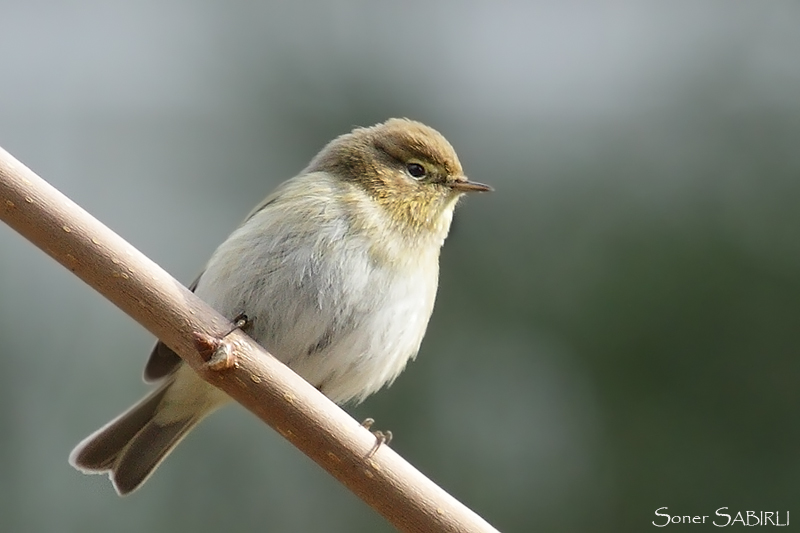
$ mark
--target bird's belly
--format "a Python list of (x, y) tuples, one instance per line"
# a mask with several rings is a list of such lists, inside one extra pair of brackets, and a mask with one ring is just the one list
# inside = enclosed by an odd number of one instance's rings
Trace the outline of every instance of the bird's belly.
[(360, 401), (393, 381), (404, 368), (409, 359), (416, 355), (425, 332), (431, 314), (436, 287), (430, 287), (421, 279), (394, 279), (385, 290), (376, 290), (376, 298), (364, 294), (366, 300), (373, 300), (368, 306), (357, 305), (349, 323), (333, 336), (329, 344), (320, 350), (289, 361), (288, 365), (338, 404), (353, 399)]
[[(249, 283), (238, 286), (216, 269), (212, 260), (198, 287), (198, 295), (230, 319), (243, 312), (254, 320), (247, 333), (276, 357), (337, 403), (363, 399), (394, 379), (417, 352), (431, 315), (436, 290), (438, 267), (435, 257), (433, 265), (396, 266), (375, 264), (366, 253), (350, 250), (327, 250), (327, 254), (311, 254), (296, 250), (283, 255), (280, 264), (275, 264), (274, 259), (250, 257), (242, 250), (240, 268), (259, 268), (264, 274), (240, 276)], [(225, 281), (215, 285), (227, 287), (224, 293), (214, 290), (214, 278)]]

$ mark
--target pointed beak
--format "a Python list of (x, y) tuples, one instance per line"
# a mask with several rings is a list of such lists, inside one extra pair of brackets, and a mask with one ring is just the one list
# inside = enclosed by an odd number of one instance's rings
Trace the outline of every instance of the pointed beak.
[(462, 177), (453, 181), (448, 184), (453, 190), (460, 192), (490, 192), (494, 190), (491, 186), (476, 182), (471, 181), (467, 178), (462, 176)]

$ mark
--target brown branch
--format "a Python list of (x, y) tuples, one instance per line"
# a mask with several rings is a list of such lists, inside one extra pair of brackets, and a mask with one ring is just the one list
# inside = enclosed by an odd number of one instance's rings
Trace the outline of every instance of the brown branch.
[(222, 371), (212, 370), (197, 350), (198, 339), (215, 339), (231, 330), (231, 324), (145, 256), (0, 148), (0, 218), (108, 299), (171, 347), (206, 380), (224, 391), (255, 414), (330, 473), (400, 530), (411, 532), (485, 532), (497, 531), (477, 515), (432, 482), (385, 445), (375, 452), (375, 437), (347, 414), (245, 335), (237, 331), (226, 338), (233, 347), (236, 366)]

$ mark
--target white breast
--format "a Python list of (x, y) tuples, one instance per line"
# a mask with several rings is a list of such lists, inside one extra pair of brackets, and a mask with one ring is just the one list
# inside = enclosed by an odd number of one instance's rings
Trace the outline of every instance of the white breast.
[(371, 251), (376, 241), (368, 234), (354, 231), (349, 206), (337, 204), (331, 185), (317, 179), (310, 194), (308, 184), (295, 194), (291, 182), (280, 190), (275, 200), (254, 214), (220, 246), (211, 259), (197, 286), (197, 294), (229, 319), (243, 312), (254, 320), (249, 334), (275, 356), (338, 404), (353, 399), (360, 401), (394, 379), (417, 352), (433, 308), (438, 276), (438, 253), (442, 238), (407, 254), (393, 248), (391, 260), (377, 260)]

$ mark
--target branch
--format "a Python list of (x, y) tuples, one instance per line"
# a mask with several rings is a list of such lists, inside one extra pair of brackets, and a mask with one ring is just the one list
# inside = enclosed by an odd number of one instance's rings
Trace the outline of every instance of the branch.
[(494, 528), (427, 478), (388, 447), (381, 446), (375, 451), (375, 436), (239, 330), (224, 338), (232, 347), (237, 364), (234, 368), (215, 372), (198, 352), (195, 339), (218, 339), (231, 329), (231, 324), (153, 262), (6, 152), (0, 147), (0, 218), (116, 305), (164, 342), (193, 367), (203, 379), (222, 390), (255, 414), (331, 474), (402, 532), (497, 532)]

